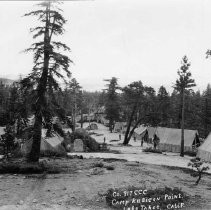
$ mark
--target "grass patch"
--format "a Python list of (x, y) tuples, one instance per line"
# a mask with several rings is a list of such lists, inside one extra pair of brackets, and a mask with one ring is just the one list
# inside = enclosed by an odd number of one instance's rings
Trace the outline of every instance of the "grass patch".
[(11, 163), (5, 162), (0, 164), (0, 174), (5, 174), (9, 173), (16, 174), (33, 174), (31, 173), (38, 174), (43, 173), (45, 171), (45, 167), (44, 167), (41, 165), (36, 164), (20, 163), (19, 164), (15, 163)]
[(162, 151), (158, 149), (155, 149), (151, 147), (148, 147), (142, 150), (145, 152), (155, 153), (162, 154)]
[(188, 168), (184, 168), (176, 166), (169, 166), (163, 165), (161, 166), (170, 170), (177, 170), (178, 172), (178, 170), (183, 172), (184, 173), (188, 174), (192, 174), (192, 169)]
[(185, 155), (192, 157), (196, 157), (197, 152), (195, 151), (185, 151), (184, 154)]
[[(163, 165), (161, 166), (170, 170), (177, 170), (178, 172), (178, 170), (183, 172), (184, 173), (189, 174), (189, 175), (193, 174), (193, 169), (189, 168), (185, 168), (176, 166), (169, 166)], [(202, 173), (205, 174), (209, 176), (211, 176), (211, 174), (205, 171), (205, 172)]]
[(129, 147), (133, 146), (130, 144), (125, 145), (122, 143), (118, 143), (119, 146), (124, 146)]
[(116, 168), (114, 166), (110, 165), (104, 165), (104, 163), (102, 162), (96, 162), (98, 163), (94, 163), (93, 166), (95, 168), (104, 168), (108, 170), (113, 170)]
[(29, 163), (24, 160), (26, 159), (12, 159), (8, 161), (4, 161), (0, 163), (0, 174), (44, 174), (42, 173), (51, 174), (57, 174), (68, 170), (65, 168), (64, 167), (57, 164), (54, 161), (50, 162), (45, 161), (37, 163)]
[(128, 162), (128, 161), (124, 159), (112, 158), (106, 158), (108, 159), (104, 158), (103, 157), (103, 161), (106, 162), (110, 163), (119, 161), (122, 162)]
[(121, 140), (119, 140), (111, 140), (108, 142), (117, 142)]
[(94, 135), (99, 136), (103, 136), (105, 134), (101, 134), (97, 133)]

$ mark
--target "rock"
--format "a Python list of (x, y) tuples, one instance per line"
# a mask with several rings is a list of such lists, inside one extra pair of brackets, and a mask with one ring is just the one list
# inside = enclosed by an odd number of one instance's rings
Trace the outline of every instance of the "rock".
[(23, 199), (22, 201), (21, 199), (18, 204), (23, 205), (24, 203)]
[(62, 201), (61, 200), (57, 202), (59, 204), (57, 205), (62, 205)]
[(31, 202), (36, 203), (37, 203), (37, 199), (35, 199)]
[(63, 190), (67, 190), (66, 186), (65, 188), (64, 186)]
[(95, 169), (91, 169), (90, 172), (91, 175), (100, 175), (104, 173), (104, 170), (100, 168), (93, 168)]
[(75, 139), (74, 142), (74, 151), (77, 152), (83, 152), (84, 150), (84, 145), (82, 140), (80, 139)]
[(40, 204), (42, 205), (46, 205), (46, 203), (44, 202), (42, 203)]

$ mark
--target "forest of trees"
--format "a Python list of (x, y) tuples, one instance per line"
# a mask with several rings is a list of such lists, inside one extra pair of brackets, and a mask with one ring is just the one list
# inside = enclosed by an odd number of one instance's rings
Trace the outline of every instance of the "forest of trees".
[[(181, 113), (182, 105), (181, 96), (175, 89), (170, 95), (164, 86), (161, 86), (157, 92), (151, 87), (143, 85), (141, 81), (137, 81), (130, 84), (116, 92), (116, 101), (119, 105), (114, 107), (115, 116), (114, 121), (130, 122), (129, 121), (131, 117), (131, 125), (140, 124), (148, 124), (154, 126), (162, 126), (176, 128), (181, 128)], [(83, 91), (77, 82), (78, 86), (78, 90), (75, 94), (71, 86), (66, 88), (60, 92), (55, 93), (55, 99), (59, 105), (54, 111), (54, 116), (58, 116), (64, 119), (66, 115), (71, 116), (76, 112), (76, 115), (94, 113), (101, 107), (111, 106), (111, 103), (108, 103), (109, 99), (108, 91), (94, 92)], [(209, 83), (205, 91), (190, 91), (186, 93), (185, 108), (185, 118), (184, 129), (194, 129), (198, 130), (201, 137), (206, 137), (211, 129), (211, 87)], [(13, 123), (17, 119), (25, 119), (32, 114), (29, 104), (30, 98), (24, 97), (22, 92), (21, 85), (17, 83), (11, 86), (7, 86), (1, 83), (0, 86), (0, 126), (4, 126), (8, 123)], [(74, 104), (73, 99), (77, 99)], [(115, 112), (115, 107), (119, 111)], [(109, 120), (110, 115), (108, 115)]]

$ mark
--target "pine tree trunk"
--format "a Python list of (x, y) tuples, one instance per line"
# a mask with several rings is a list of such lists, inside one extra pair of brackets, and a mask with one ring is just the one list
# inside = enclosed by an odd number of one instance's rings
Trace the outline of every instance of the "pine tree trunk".
[(33, 133), (33, 140), (31, 150), (27, 158), (29, 162), (37, 162), (39, 161), (40, 153), (40, 148), (42, 132), (42, 116), (40, 115), (35, 115), (35, 121)]
[(184, 108), (185, 104), (185, 97), (184, 88), (182, 91), (182, 113), (181, 128), (181, 147), (180, 156), (183, 157), (184, 157), (184, 112), (185, 106)]
[(81, 128), (83, 128), (83, 113), (81, 108)]
[(209, 117), (208, 112), (208, 101), (206, 96), (205, 101), (205, 118), (204, 123), (205, 121), (204, 126), (205, 133), (204, 131), (204, 136), (207, 136), (209, 134), (208, 127), (208, 115)]
[(42, 110), (44, 106), (45, 108), (45, 95), (47, 82), (48, 70), (49, 56), (48, 54), (48, 58), (46, 61), (46, 65), (44, 62), (44, 67), (43, 71), (38, 88), (38, 99), (35, 105), (36, 109), (35, 116), (35, 121), (33, 133), (33, 140), (31, 150), (28, 156), (28, 161), (31, 162), (37, 162), (39, 161), (40, 151), (40, 147), (42, 135)]
[(136, 129), (142, 120), (142, 118), (140, 118), (136, 123), (135, 125), (129, 133), (128, 142), (129, 144), (130, 139), (131, 139), (135, 129)]
[(130, 130), (130, 129), (134, 115), (137, 107), (137, 105), (134, 105), (130, 118), (128, 123), (127, 128), (124, 139), (123, 145), (127, 145), (128, 144), (130, 139), (128, 137)]

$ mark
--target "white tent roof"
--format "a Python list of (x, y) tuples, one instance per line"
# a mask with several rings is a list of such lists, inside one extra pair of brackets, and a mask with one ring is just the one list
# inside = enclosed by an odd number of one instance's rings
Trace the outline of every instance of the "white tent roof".
[(147, 129), (147, 127), (141, 126), (140, 126), (133, 131), (139, 135), (146, 131)]
[[(156, 130), (155, 134), (159, 137), (160, 141), (160, 143), (167, 144), (176, 145), (180, 145), (181, 143), (181, 129), (172, 128), (158, 127)], [(184, 132), (184, 145), (187, 146), (192, 146), (193, 143), (195, 139), (196, 135), (198, 135), (198, 131), (196, 130), (189, 130), (185, 129)]]
[(45, 138), (45, 139), (51, 146), (56, 147), (56, 146), (61, 144), (63, 140), (63, 137), (61, 137), (58, 135), (54, 134), (54, 136), (49, 138)]
[(4, 132), (5, 127), (0, 127), (0, 135), (1, 135), (5, 134), (5, 130)]
[(211, 153), (211, 131), (205, 140), (202, 144), (198, 149), (199, 150), (201, 150), (206, 151)]

